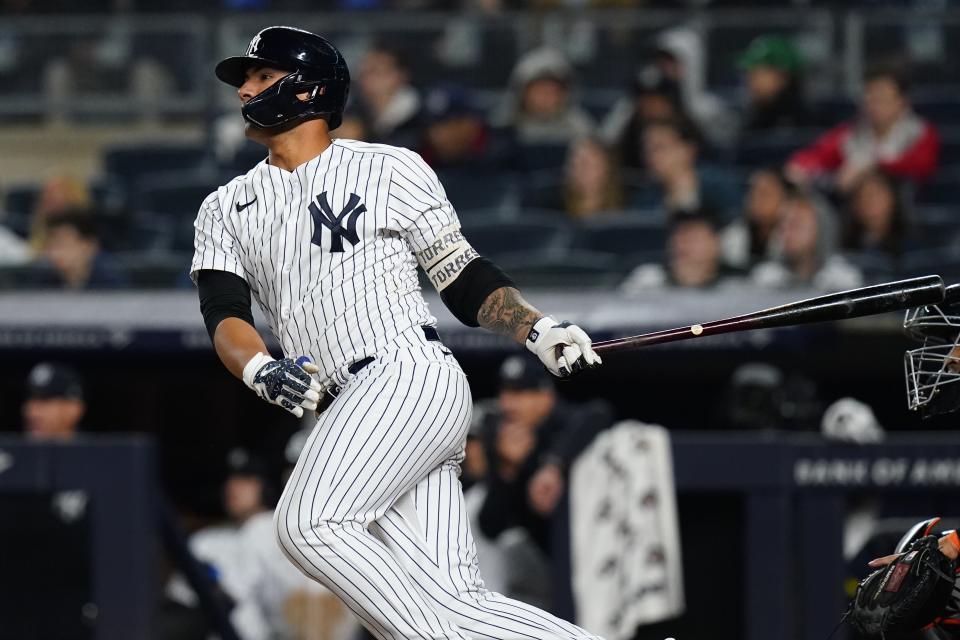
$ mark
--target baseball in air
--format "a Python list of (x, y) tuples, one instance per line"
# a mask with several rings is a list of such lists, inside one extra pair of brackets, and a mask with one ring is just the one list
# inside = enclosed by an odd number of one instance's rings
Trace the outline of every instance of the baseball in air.
[(703, 328), (700, 324), (696, 324), (691, 327), (691, 331), (694, 335), (698, 336), (702, 334), (703, 330)]

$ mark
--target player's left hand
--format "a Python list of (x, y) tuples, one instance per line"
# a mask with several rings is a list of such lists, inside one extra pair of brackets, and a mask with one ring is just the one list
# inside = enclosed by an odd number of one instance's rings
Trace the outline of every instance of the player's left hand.
[(280, 406), (299, 418), (303, 416), (304, 410), (316, 410), (322, 389), (317, 381), (311, 376), (320, 370), (308, 357), (302, 356), (295, 360), (288, 358), (277, 360), (264, 353), (259, 353), (247, 363), (243, 370), (243, 381), (264, 400)]
[(561, 378), (566, 378), (588, 367), (594, 367), (602, 364), (601, 358), (593, 351), (591, 339), (580, 327), (566, 322), (560, 323), (550, 317), (543, 317), (535, 323), (525, 343), (527, 348), (538, 357), (550, 373)]

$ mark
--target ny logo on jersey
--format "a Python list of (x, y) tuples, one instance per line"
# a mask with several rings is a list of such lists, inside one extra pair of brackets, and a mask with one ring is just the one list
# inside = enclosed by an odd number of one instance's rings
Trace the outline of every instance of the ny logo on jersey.
[[(310, 203), (309, 208), (314, 224), (314, 230), (311, 243), (321, 247), (322, 231), (325, 226), (331, 233), (330, 252), (343, 252), (343, 239), (345, 238), (354, 246), (360, 241), (356, 229), (359, 216), (366, 211), (365, 205), (361, 204), (359, 196), (352, 193), (348, 202), (338, 215), (334, 215), (327, 199), (327, 193), (324, 192), (315, 197), (314, 201)], [(346, 217), (346, 225), (343, 224)]]

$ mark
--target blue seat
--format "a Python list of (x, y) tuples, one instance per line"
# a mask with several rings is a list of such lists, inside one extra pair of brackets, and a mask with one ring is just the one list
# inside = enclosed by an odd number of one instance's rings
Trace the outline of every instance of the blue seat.
[(949, 246), (930, 249), (911, 251), (904, 254), (902, 262), (904, 275), (911, 276), (918, 276), (932, 274), (940, 274), (949, 285), (960, 280), (960, 250), (955, 246)]
[(129, 278), (132, 286), (137, 288), (158, 289), (167, 289), (176, 287), (188, 271), (191, 263), (192, 255), (188, 253), (166, 252), (131, 252), (115, 256)]
[(439, 170), (437, 174), (448, 198), (458, 211), (481, 209), (496, 209), (504, 207), (516, 200), (516, 179), (514, 175), (507, 172), (480, 170), (457, 169), (455, 170)]
[(569, 236), (569, 227), (563, 219), (545, 216), (525, 215), (521, 214), (520, 218), (513, 220), (502, 220), (492, 224), (488, 218), (475, 220), (466, 219), (462, 220), (463, 233), (477, 251), (483, 256), (496, 257), (512, 253), (557, 250), (565, 247)]
[(207, 167), (209, 163), (209, 156), (206, 148), (198, 144), (174, 144), (152, 143), (110, 148), (105, 151), (103, 161), (104, 171), (108, 178), (129, 195), (137, 185), (138, 181), (150, 174), (175, 171), (192, 172)]
[(934, 176), (931, 180), (918, 186), (916, 193), (916, 201), (922, 205), (955, 205), (960, 203), (960, 166), (943, 166)]
[(622, 279), (622, 270), (617, 256), (607, 253), (569, 250), (559, 251), (525, 252), (503, 255), (498, 262), (521, 287), (527, 286), (542, 287), (613, 287)]
[(131, 205), (139, 212), (148, 212), (168, 216), (194, 218), (205, 198), (219, 186), (219, 175), (205, 172), (172, 172), (152, 175), (142, 178), (133, 195)]
[(520, 164), (526, 172), (538, 171), (548, 169), (556, 169), (562, 167), (566, 160), (569, 145), (565, 143), (552, 144), (523, 144), (518, 147), (518, 152)]
[(792, 153), (816, 140), (818, 136), (822, 134), (822, 130), (816, 129), (799, 129), (795, 130), (766, 134), (762, 136), (746, 136), (733, 150), (733, 159), (735, 164), (749, 167), (780, 166), (784, 164)]
[(578, 250), (612, 253), (618, 256), (663, 251), (666, 241), (666, 231), (662, 220), (657, 217), (638, 212), (625, 212), (621, 214), (585, 222), (575, 228), (572, 238), (572, 247)]

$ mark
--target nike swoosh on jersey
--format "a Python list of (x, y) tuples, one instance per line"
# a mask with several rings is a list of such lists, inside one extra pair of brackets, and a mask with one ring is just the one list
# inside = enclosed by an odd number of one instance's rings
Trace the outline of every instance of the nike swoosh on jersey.
[(256, 202), (257, 198), (256, 195), (252, 200), (244, 204), (239, 203), (239, 202), (235, 204), (237, 212), (241, 212), (248, 207)]

